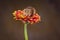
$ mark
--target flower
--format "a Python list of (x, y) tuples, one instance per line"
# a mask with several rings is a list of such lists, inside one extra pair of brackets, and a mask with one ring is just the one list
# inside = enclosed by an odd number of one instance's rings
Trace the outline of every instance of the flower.
[(24, 23), (28, 22), (29, 23), (34, 24), (32, 23), (36, 23), (40, 21), (41, 21), (41, 17), (38, 15), (39, 14), (35, 12), (37, 11), (33, 8), (28, 7), (28, 8), (23, 9), (25, 10), (18, 10), (13, 12), (14, 19), (19, 20), (20, 20)]

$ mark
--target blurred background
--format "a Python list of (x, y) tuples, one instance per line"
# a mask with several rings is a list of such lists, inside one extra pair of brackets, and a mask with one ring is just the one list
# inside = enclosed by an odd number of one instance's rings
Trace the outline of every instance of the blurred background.
[(13, 17), (12, 13), (16, 10), (17, 10), (21, 9), (22, 10), (28, 6), (32, 6), (32, 7), (36, 8), (37, 11), (41, 17), (41, 20), (43, 20), (39, 23), (31, 25), (30, 23), (28, 26), (28, 30), (29, 40), (60, 40), (60, 0), (0, 0), (0, 40), (24, 40), (23, 26), (24, 25), (21, 21), (17, 21), (13, 19)]

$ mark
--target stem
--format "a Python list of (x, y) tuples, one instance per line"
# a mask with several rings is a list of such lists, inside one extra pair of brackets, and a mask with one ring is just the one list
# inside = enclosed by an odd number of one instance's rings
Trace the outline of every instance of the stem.
[(27, 23), (25, 23), (24, 26), (24, 34), (25, 40), (28, 40), (28, 36), (27, 29)]

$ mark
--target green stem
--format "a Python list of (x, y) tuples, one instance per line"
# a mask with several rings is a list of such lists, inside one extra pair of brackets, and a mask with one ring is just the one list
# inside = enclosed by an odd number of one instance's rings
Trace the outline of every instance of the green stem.
[(27, 23), (25, 23), (24, 26), (24, 34), (25, 40), (28, 40), (28, 36), (27, 29)]

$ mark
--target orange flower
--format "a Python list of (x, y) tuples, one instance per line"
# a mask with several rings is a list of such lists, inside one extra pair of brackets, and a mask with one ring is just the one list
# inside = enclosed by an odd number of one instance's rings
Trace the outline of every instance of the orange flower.
[[(25, 9), (27, 10), (24, 9), (24, 10), (21, 11), (21, 10), (14, 11), (13, 13), (14, 19), (23, 21), (23, 23), (27, 23), (25, 22), (32, 23), (30, 24), (36, 23), (40, 21), (41, 21), (41, 19), (39, 15), (37, 15), (39, 14), (34, 12), (33, 15), (30, 9), (29, 10)], [(25, 13), (25, 11), (26, 11), (26, 12)]]

